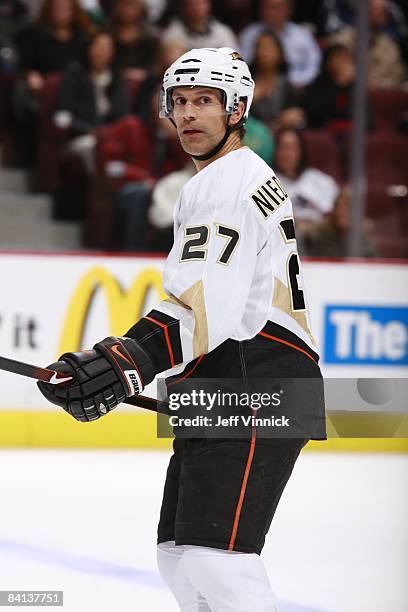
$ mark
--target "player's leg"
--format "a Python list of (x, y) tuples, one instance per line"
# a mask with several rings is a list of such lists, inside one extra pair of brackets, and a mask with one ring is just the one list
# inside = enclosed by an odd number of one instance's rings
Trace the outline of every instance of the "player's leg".
[(169, 464), (167, 469), (159, 520), (158, 529), (158, 536), (157, 541), (158, 543), (171, 541), (175, 541), (175, 524), (178, 502), (180, 473), (181, 469), (181, 462), (183, 454), (183, 441), (175, 439), (173, 443), (174, 452), (170, 459)]
[(200, 546), (187, 546), (181, 557), (183, 570), (182, 574), (195, 589), (204, 596), (212, 612), (277, 612), (276, 600), (263, 564), (259, 555), (255, 553), (241, 553)]
[(167, 471), (159, 522), (158, 532), (157, 562), (160, 575), (173, 593), (180, 607), (183, 612), (206, 612), (210, 610), (201, 596), (191, 584), (184, 573), (183, 566), (180, 562), (184, 547), (176, 547), (174, 542), (175, 534), (175, 524), (178, 501), (181, 465), (184, 449), (184, 442), (180, 440), (174, 440), (174, 450)]
[(162, 578), (173, 593), (182, 612), (210, 612), (210, 609), (201, 593), (195, 588), (186, 573), (183, 558), (186, 546), (175, 546), (174, 541), (158, 543), (157, 552), (157, 561), (160, 574)]
[(183, 570), (181, 574), (206, 600), (212, 612), (276, 612), (276, 601), (260, 557), (265, 537), (282, 493), (289, 478), (298, 455), (305, 440), (259, 440), (254, 447), (246, 440), (196, 440), (186, 441), (179, 481), (179, 489), (175, 528), (175, 541), (177, 545), (185, 547), (182, 557)]
[(175, 530), (175, 541), (177, 545), (194, 545), (248, 553), (260, 554), (273, 517), (282, 494), (305, 440), (301, 439), (259, 439), (252, 443), (248, 440), (229, 439), (197, 440), (186, 440), (179, 481), (178, 503), (176, 511)]
[(277, 612), (276, 601), (264, 567), (259, 555), (252, 553), (241, 553), (206, 547), (190, 546), (175, 546), (174, 541), (158, 544), (157, 557), (160, 574), (173, 593), (182, 612)]

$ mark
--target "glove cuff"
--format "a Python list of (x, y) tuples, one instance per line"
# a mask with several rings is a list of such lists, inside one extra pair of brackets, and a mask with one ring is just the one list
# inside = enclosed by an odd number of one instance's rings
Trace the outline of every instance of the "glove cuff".
[(128, 388), (128, 396), (140, 394), (146, 386), (153, 380), (155, 375), (151, 359), (135, 340), (125, 337), (118, 337), (110, 336), (94, 345), (94, 349), (101, 352), (109, 361), (121, 379), (125, 378)]

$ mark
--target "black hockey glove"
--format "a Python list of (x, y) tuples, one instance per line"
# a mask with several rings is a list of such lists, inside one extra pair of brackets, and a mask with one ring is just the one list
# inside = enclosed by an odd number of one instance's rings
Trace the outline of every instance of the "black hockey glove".
[(70, 375), (73, 379), (69, 384), (53, 385), (43, 382), (36, 383), (42, 394), (51, 402), (62, 407), (77, 420), (85, 422), (97, 419), (109, 412), (126, 398), (136, 394), (140, 394), (145, 386), (152, 381), (155, 375), (151, 359), (136, 341), (127, 337), (109, 337), (94, 345), (92, 350), (65, 353), (60, 357), (58, 362), (51, 364), (48, 368)]

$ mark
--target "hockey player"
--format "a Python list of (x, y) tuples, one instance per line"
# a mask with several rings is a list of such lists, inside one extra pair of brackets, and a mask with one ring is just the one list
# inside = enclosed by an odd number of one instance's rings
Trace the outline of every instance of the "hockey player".
[[(74, 382), (65, 388), (38, 383), (45, 397), (63, 408), (79, 421), (93, 421), (113, 409), (126, 397), (141, 393), (157, 374), (170, 369), (172, 385), (189, 377), (225, 377), (245, 379), (267, 377), (320, 377), (318, 353), (312, 336), (296, 244), (291, 202), (270, 167), (242, 143), (243, 128), (251, 106), (254, 84), (247, 66), (238, 53), (229, 48), (194, 49), (181, 56), (164, 74), (159, 116), (173, 121), (183, 148), (192, 156), (198, 172), (185, 184), (174, 210), (174, 244), (165, 264), (163, 284), (168, 296), (121, 337), (109, 337), (97, 343), (92, 350), (64, 354), (52, 368), (71, 373)], [(182, 612), (277, 612), (276, 602), (260, 557), (265, 538), (278, 503), (299, 453), (310, 437), (325, 439), (324, 425), (319, 435), (296, 438), (257, 438), (255, 427), (249, 439), (176, 439), (167, 474), (158, 531), (158, 562), (160, 573), (173, 592)], [(317, 409), (324, 423), (324, 406)]]

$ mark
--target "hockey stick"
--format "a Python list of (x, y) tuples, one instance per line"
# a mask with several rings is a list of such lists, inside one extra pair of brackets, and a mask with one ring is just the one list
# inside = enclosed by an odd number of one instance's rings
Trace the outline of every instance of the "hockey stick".
[[(59, 372), (49, 369), (36, 366), (1, 356), (0, 357), (0, 370), (2, 370), (21, 375), (52, 384), (59, 384), (71, 380), (71, 377), (65, 375)], [(166, 408), (167, 402), (158, 402), (156, 399), (141, 395), (136, 395), (138, 396), (126, 398), (124, 403), (156, 412), (167, 414)], [(162, 405), (161, 409), (159, 411), (159, 405)]]

